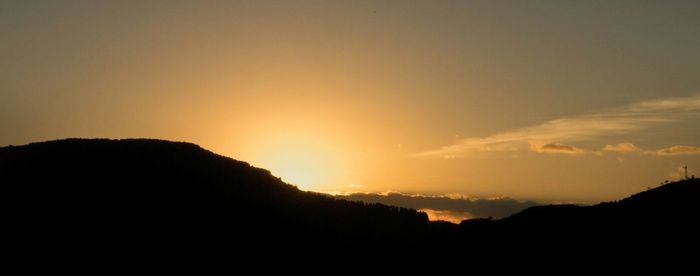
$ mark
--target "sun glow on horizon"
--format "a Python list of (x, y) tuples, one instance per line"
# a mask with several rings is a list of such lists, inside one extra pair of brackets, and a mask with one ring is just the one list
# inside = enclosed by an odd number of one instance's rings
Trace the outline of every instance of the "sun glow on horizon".
[(264, 143), (264, 152), (260, 153), (256, 161), (257, 165), (270, 170), (273, 175), (281, 177), (283, 181), (297, 186), (303, 190), (319, 191), (335, 184), (341, 176), (341, 172), (339, 156), (332, 151), (334, 150), (312, 139), (304, 139), (300, 137), (291, 138), (289, 137), (277, 137), (279, 140), (268, 143)]

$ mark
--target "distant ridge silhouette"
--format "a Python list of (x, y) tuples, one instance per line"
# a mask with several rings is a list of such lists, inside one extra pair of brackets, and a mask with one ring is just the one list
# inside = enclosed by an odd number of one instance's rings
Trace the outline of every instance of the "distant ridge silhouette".
[(350, 259), (363, 264), (396, 264), (429, 265), (452, 263), (464, 265), (491, 265), (495, 268), (504, 263), (533, 268), (550, 265), (633, 265), (638, 263), (683, 265), (695, 255), (684, 255), (685, 250), (697, 251), (700, 186), (698, 179), (675, 182), (637, 194), (622, 200), (585, 207), (570, 205), (536, 206), (499, 220), (483, 219), (467, 220), (458, 225), (441, 222), (429, 222), (425, 214), (412, 209), (335, 199), (327, 195), (302, 191), (281, 181), (265, 170), (210, 152), (190, 143), (145, 139), (68, 139), (0, 148), (0, 191), (7, 206), (6, 226), (7, 248), (17, 261), (40, 260), (47, 256), (95, 261), (114, 260), (126, 255), (141, 260), (150, 258), (226, 260), (233, 258), (298, 261), (310, 260), (341, 264)]

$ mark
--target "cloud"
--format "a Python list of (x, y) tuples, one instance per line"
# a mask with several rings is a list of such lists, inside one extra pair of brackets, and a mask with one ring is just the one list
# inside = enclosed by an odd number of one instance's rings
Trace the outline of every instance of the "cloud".
[(609, 144), (605, 146), (602, 150), (602, 151), (613, 152), (617, 152), (621, 153), (632, 152), (641, 151), (641, 149), (637, 147), (632, 143), (626, 142), (628, 143), (613, 144)]
[(700, 147), (683, 145), (675, 145), (670, 147), (657, 150), (655, 153), (660, 156), (665, 156), (686, 155), (695, 155), (700, 154)]
[(538, 144), (540, 143), (533, 142), (530, 147), (532, 151), (543, 153), (551, 153), (574, 154), (583, 154), (584, 152), (583, 150), (573, 146), (554, 143)]
[(459, 221), (465, 219), (480, 217), (488, 217), (501, 218), (539, 204), (532, 201), (520, 201), (508, 198), (501, 198), (479, 199), (454, 194), (441, 196), (414, 195), (391, 192), (386, 194), (366, 193), (357, 193), (345, 195), (336, 195), (337, 198), (355, 201), (361, 201), (369, 203), (378, 203), (422, 210), (430, 210), (430, 212), (426, 212), (432, 220), (439, 219), (451, 221)]
[(660, 99), (644, 101), (617, 108), (599, 112), (594, 112), (576, 116), (559, 118), (543, 122), (537, 125), (507, 131), (484, 137), (473, 137), (463, 139), (456, 143), (436, 149), (416, 153), (412, 156), (437, 157), (449, 156), (460, 157), (466, 156), (469, 152), (486, 150), (495, 151), (502, 149), (522, 149), (526, 145), (534, 142), (544, 144), (555, 142), (568, 143), (574, 141), (594, 140), (609, 136), (627, 134), (647, 128), (676, 121), (681, 113), (694, 112), (700, 110), (700, 94), (692, 97)]
[(662, 156), (690, 155), (695, 155), (700, 154), (700, 147), (683, 145), (676, 145), (656, 150), (644, 150), (638, 147), (631, 143), (627, 142), (628, 143), (613, 144), (609, 144), (604, 147), (601, 151), (610, 152), (617, 152), (621, 153), (636, 152), (641, 152), (647, 155)]

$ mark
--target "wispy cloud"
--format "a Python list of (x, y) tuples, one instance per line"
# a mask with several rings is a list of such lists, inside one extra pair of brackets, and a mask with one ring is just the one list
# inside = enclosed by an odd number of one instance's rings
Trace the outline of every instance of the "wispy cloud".
[(655, 152), (658, 155), (663, 156), (686, 155), (695, 155), (700, 154), (700, 147), (693, 146), (679, 145), (675, 145), (670, 147), (660, 149)]
[(636, 146), (632, 143), (627, 142), (625, 143), (613, 144), (609, 144), (604, 147), (603, 147), (602, 151), (611, 152), (617, 152), (621, 153), (634, 152), (641, 151), (641, 149)]
[(638, 147), (631, 143), (627, 142), (628, 143), (612, 144), (608, 144), (600, 151), (594, 152), (601, 156), (605, 152), (627, 153), (634, 152), (642, 153), (646, 155), (661, 156), (693, 155), (700, 155), (700, 147), (695, 146), (681, 145), (676, 145), (668, 147), (655, 150), (646, 150)]
[(676, 121), (680, 113), (694, 112), (700, 110), (700, 95), (690, 97), (659, 99), (640, 102), (605, 111), (588, 113), (576, 116), (560, 118), (543, 122), (541, 124), (503, 132), (484, 137), (474, 137), (463, 139), (456, 143), (436, 149), (415, 153), (414, 156), (438, 157), (450, 156), (451, 158), (464, 156), (473, 151), (497, 151), (501, 149), (511, 150), (524, 148), (528, 144), (536, 143), (541, 145), (561, 143), (600, 139), (607, 136), (627, 134), (656, 125)]
[(543, 153), (550, 153), (573, 154), (583, 154), (584, 152), (583, 150), (574, 146), (555, 143), (547, 143), (543, 144), (534, 142), (532, 142), (530, 147), (532, 151)]

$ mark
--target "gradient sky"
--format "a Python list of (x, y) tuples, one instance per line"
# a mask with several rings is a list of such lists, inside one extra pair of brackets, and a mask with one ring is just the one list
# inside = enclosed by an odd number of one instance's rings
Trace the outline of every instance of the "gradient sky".
[(590, 202), (620, 198), (681, 176), (678, 168), (688, 164), (691, 174), (700, 175), (700, 1), (1, 1), (0, 6), (0, 146), (71, 137), (146, 137), (195, 142), (210, 150), (263, 167), (303, 189), (330, 192), (374, 192), (395, 191), (433, 195), (456, 194), (478, 197), (508, 197), (532, 200)]

